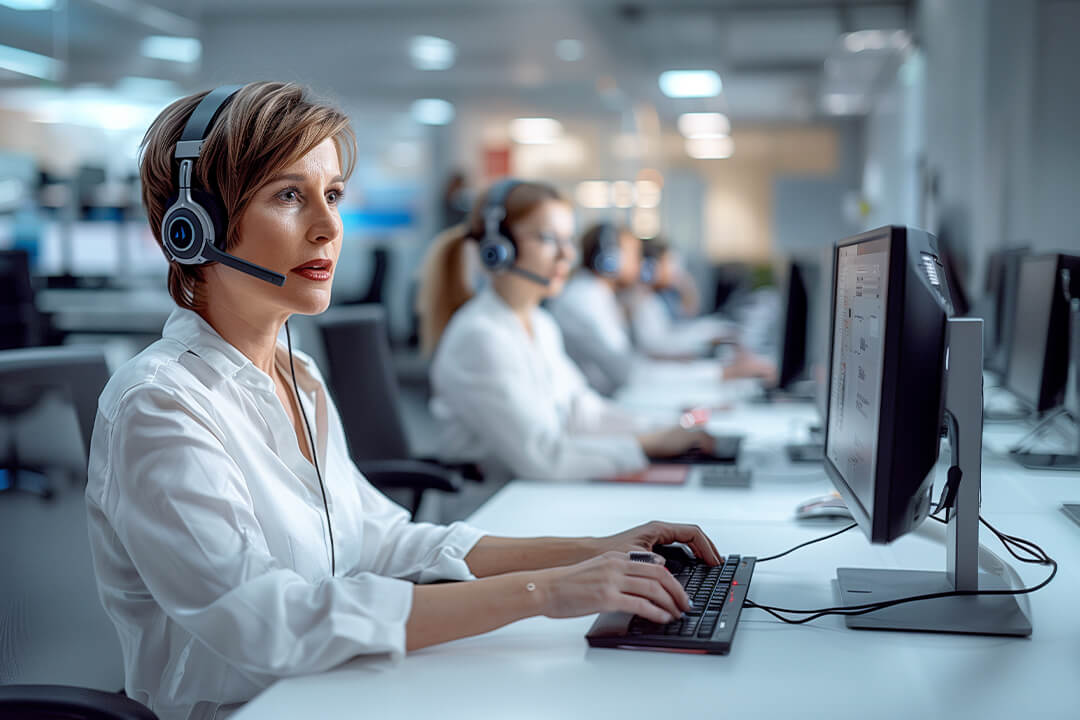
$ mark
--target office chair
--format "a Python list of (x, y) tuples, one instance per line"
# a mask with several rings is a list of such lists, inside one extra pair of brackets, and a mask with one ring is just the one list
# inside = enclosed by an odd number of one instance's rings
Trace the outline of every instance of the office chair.
[(361, 296), (346, 303), (351, 305), (360, 304), (382, 304), (384, 297), (385, 283), (389, 267), (389, 250), (384, 247), (376, 247), (371, 250), (372, 266), (371, 276), (366, 292)]
[(383, 307), (376, 305), (337, 306), (311, 319), (318, 329), (328, 382), (341, 416), (353, 461), (373, 485), (383, 490), (408, 489), (412, 495), (410, 509), (415, 517), (425, 491), (431, 489), (447, 492), (459, 492), (465, 479), (478, 480), (482, 477), (474, 464), (447, 465), (434, 460), (414, 458), (409, 444), (401, 409), (401, 400), (392, 362)]
[[(88, 462), (89, 445), (99, 396), (108, 380), (109, 374), (103, 351), (99, 348), (78, 346), (61, 346), (7, 350), (0, 350), (0, 414), (12, 418), (35, 406), (46, 393), (53, 390), (61, 390), (71, 401), (77, 417), (85, 453)], [(10, 434), (6, 466), (9, 474), (9, 490), (28, 490), (48, 499), (53, 495), (51, 489), (39, 479), (38, 487), (24, 485), (21, 480), (33, 476), (18, 460), (13, 428)], [(45, 477), (37, 471), (38, 478)]]
[(56, 685), (0, 685), (0, 720), (14, 719), (27, 720), (157, 720), (157, 716), (150, 709), (138, 702), (119, 694), (90, 689)]
[(28, 253), (24, 250), (0, 250), (0, 350), (35, 346), (43, 343), (46, 334), (43, 319), (36, 307), (34, 290), (31, 279)]

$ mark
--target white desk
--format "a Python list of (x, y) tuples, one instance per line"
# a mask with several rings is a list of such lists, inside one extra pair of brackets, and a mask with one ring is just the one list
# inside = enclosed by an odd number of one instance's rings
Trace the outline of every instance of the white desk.
[[(594, 617), (569, 620), (531, 619), (485, 634), (412, 653), (397, 667), (361, 659), (324, 674), (279, 681), (233, 716), (240, 719), (312, 717), (573, 718), (765, 717), (770, 718), (979, 718), (1078, 717), (1080, 705), (1080, 623), (1076, 613), (1080, 574), (1080, 529), (1057, 509), (1062, 501), (1080, 501), (1080, 478), (1074, 474), (1027, 472), (987, 452), (984, 460), (983, 513), (1000, 530), (1034, 540), (1062, 565), (1055, 582), (1029, 598), (1034, 634), (1026, 639), (846, 630), (842, 619), (833, 615), (803, 626), (787, 626), (758, 610), (744, 610), (730, 656), (698, 656), (588, 648), (584, 636)], [(722, 551), (765, 556), (841, 527), (837, 521), (795, 522), (791, 511), (798, 501), (832, 489), (822, 473), (788, 467), (774, 452), (750, 489), (706, 489), (693, 480), (681, 488), (599, 484), (559, 485), (513, 482), (470, 517), (471, 522), (497, 535), (604, 534), (655, 518), (700, 523)], [(805, 608), (835, 606), (834, 579), (837, 566), (944, 569), (943, 526), (929, 523), (890, 546), (871, 546), (858, 529), (757, 568), (749, 596), (758, 602)], [(804, 416), (807, 408), (747, 408), (722, 421), (738, 423), (764, 413), (782, 428)], [(1013, 564), (1026, 585), (1042, 581), (1047, 568)], [(996, 555), (1008, 557), (992, 535), (981, 540)], [(997, 560), (983, 551), (980, 564), (993, 572)]]

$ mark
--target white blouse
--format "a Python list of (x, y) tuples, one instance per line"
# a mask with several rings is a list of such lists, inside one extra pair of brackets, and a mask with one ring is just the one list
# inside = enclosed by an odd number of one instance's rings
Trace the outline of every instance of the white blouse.
[[(301, 453), (295, 432), (269, 378), (192, 311), (173, 311), (159, 340), (117, 371), (101, 396), (92, 440), (86, 496), (91, 550), (102, 603), (117, 628), (124, 657), (126, 694), (153, 708), (161, 719), (214, 717), (220, 707), (242, 703), (280, 677), (322, 671), (359, 655), (398, 659), (405, 653), (405, 627), (411, 608), (413, 582), (473, 578), (464, 559), (483, 533), (459, 522), (446, 527), (410, 522), (407, 513), (373, 488), (350, 461), (339, 416), (312, 361), (296, 352), (296, 371), (305, 410), (313, 425), (332, 523), (337, 572), (333, 576), (325, 510), (314, 467)], [(279, 344), (276, 361), (288, 372), (288, 351)]]
[(592, 387), (608, 396), (629, 381), (636, 360), (626, 315), (611, 287), (591, 272), (579, 269), (570, 280), (562, 293), (549, 302), (549, 307), (563, 334), (567, 353), (580, 368)]
[(531, 338), (518, 318), (492, 288), (484, 289), (454, 314), (439, 343), (431, 365), (432, 412), (441, 423), (437, 452), (445, 460), (469, 460), (481, 463), (487, 471), (531, 479), (576, 480), (609, 476), (641, 470), (648, 462), (633, 434), (648, 428), (650, 423), (602, 398), (588, 387), (582, 374), (565, 353), (559, 329), (549, 314), (541, 308), (533, 310)]
[(738, 335), (738, 326), (714, 316), (701, 316), (676, 322), (662, 299), (654, 290), (638, 286), (621, 297), (627, 308), (634, 343), (638, 350), (658, 358), (670, 357), (702, 356), (712, 353), (712, 342), (716, 337)]

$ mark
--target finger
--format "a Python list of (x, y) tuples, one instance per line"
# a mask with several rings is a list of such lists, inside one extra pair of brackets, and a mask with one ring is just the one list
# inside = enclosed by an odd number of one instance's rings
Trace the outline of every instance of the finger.
[(633, 564), (626, 571), (626, 575), (641, 577), (657, 582), (675, 605), (680, 613), (691, 608), (691, 601), (686, 592), (675, 578), (666, 569), (655, 566), (644, 566)]
[(666, 624), (674, 620), (675, 616), (641, 596), (619, 593), (616, 602), (616, 610), (633, 614), (659, 624)]
[[(712, 565), (719, 565), (723, 560), (712, 542), (697, 525), (669, 524), (672, 540), (687, 544), (697, 557)], [(670, 539), (664, 542), (671, 542)]]
[(690, 608), (680, 606), (664, 587), (654, 580), (642, 577), (627, 576), (622, 579), (620, 586), (621, 592), (647, 599), (653, 604), (661, 608), (674, 617), (680, 617), (685, 610)]

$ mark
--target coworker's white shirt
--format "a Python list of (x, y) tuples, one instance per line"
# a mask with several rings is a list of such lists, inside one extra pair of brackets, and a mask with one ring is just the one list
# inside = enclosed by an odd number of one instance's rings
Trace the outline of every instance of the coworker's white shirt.
[(569, 480), (611, 476), (644, 468), (648, 462), (633, 434), (648, 427), (651, 423), (605, 400), (588, 387), (583, 376), (564, 351), (561, 333), (551, 316), (539, 307), (531, 313), (532, 338), (514, 313), (490, 287), (480, 292), (455, 313), (438, 344), (431, 366), (432, 412), (441, 423), (437, 445), (439, 455), (446, 459), (479, 461), (487, 471), (534, 479)]
[[(159, 340), (118, 370), (101, 396), (92, 439), (87, 500), (90, 545), (102, 603), (117, 628), (124, 657), (126, 694), (151, 707), (161, 719), (214, 717), (219, 707), (244, 702), (280, 677), (323, 671), (358, 655), (397, 659), (405, 652), (405, 625), (411, 609), (412, 581), (472, 578), (463, 558), (483, 534), (461, 523), (445, 527), (410, 522), (407, 513), (373, 488), (351, 462), (337, 412), (312, 361), (296, 352), (296, 374), (307, 416), (311, 419), (332, 521), (337, 573), (332, 577), (327, 523), (315, 467), (301, 454), (293, 428), (269, 378), (192, 311), (173, 311)], [(288, 352), (279, 344), (276, 362), (288, 371)]]
[(735, 325), (716, 317), (704, 316), (677, 322), (672, 319), (670, 312), (663, 299), (650, 288), (639, 286), (620, 296), (627, 308), (634, 344), (639, 351), (655, 357), (701, 356), (710, 352), (713, 340), (717, 337), (734, 334), (737, 329)]
[(625, 312), (618, 302), (615, 292), (611, 286), (591, 272), (579, 270), (570, 280), (562, 293), (547, 303), (562, 332), (567, 354), (580, 368), (592, 387), (608, 396), (629, 381), (636, 360)]

